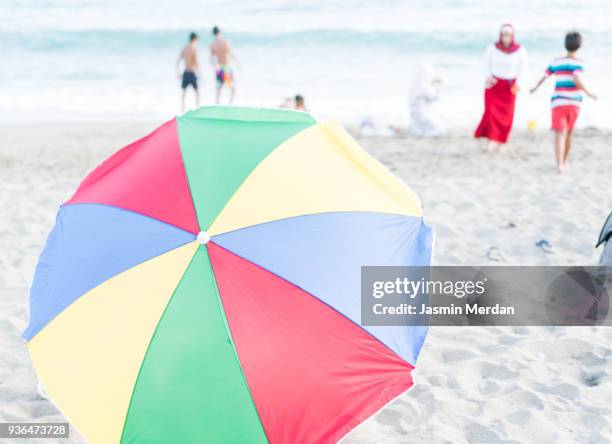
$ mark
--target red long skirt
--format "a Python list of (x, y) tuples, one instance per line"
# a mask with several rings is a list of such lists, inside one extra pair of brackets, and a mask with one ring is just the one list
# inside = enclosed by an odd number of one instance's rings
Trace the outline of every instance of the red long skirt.
[(497, 79), (497, 81), (492, 87), (485, 89), (485, 109), (481, 120), (475, 132), (474, 137), (478, 138), (483, 137), (502, 143), (506, 143), (512, 127), (514, 115), (516, 95), (511, 90), (516, 80)]

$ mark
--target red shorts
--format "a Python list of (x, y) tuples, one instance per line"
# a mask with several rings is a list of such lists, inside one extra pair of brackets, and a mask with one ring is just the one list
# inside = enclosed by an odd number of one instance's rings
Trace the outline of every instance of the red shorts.
[(579, 114), (580, 108), (576, 106), (570, 105), (564, 105), (562, 106), (558, 106), (552, 109), (552, 124), (551, 129), (555, 131), (572, 131), (574, 127), (577, 118)]

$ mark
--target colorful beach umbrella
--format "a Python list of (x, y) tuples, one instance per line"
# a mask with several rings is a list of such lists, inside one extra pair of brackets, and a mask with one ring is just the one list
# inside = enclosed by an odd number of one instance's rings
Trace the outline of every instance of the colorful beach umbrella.
[(51, 400), (90, 443), (306, 443), (335, 442), (412, 385), (411, 374), (426, 334), (426, 327), (360, 327), (360, 267), (364, 265), (429, 265), (432, 233), (422, 219), (420, 203), (413, 193), (368, 154), (336, 123), (318, 123), (306, 112), (226, 107), (205, 107), (176, 118), (110, 157), (87, 176), (71, 199), (60, 207), (55, 225), (40, 257), (30, 295), (30, 322), (24, 334), (38, 376)]

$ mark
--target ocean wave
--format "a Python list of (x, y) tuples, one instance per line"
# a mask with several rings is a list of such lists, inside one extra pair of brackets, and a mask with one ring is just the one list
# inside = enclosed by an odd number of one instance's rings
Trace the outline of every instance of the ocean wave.
[[(406, 53), (441, 52), (458, 53), (470, 53), (481, 51), (490, 40), (490, 33), (485, 31), (463, 32), (447, 32), (435, 31), (428, 33), (405, 31), (359, 31), (343, 29), (324, 29), (292, 32), (263, 33), (238, 32), (229, 34), (228, 38), (238, 47), (281, 48), (294, 48), (318, 46), (377, 48), (399, 51)], [(36, 52), (81, 50), (86, 51), (116, 51), (127, 52), (176, 48), (185, 43), (189, 29), (164, 30), (126, 30), (55, 31), (5, 32), (0, 31), (0, 46), (7, 51), (19, 51), (23, 50)], [(521, 35), (520, 41), (527, 47), (536, 50), (559, 50), (562, 37), (557, 32), (545, 31), (533, 31)], [(609, 33), (586, 32), (584, 38), (606, 50), (612, 48), (612, 39)], [(208, 32), (201, 32), (203, 42), (209, 41)]]

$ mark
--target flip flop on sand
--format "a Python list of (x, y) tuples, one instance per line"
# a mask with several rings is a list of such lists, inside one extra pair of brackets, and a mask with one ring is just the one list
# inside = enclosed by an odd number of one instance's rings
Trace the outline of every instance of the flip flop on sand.
[(490, 247), (487, 252), (486, 256), (489, 260), (499, 262), (502, 258), (498, 247)]
[(535, 245), (543, 250), (545, 253), (550, 254), (554, 254), (554, 251), (552, 250), (552, 246), (546, 239), (542, 239), (535, 242)]

